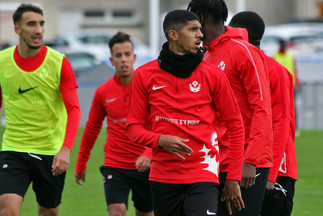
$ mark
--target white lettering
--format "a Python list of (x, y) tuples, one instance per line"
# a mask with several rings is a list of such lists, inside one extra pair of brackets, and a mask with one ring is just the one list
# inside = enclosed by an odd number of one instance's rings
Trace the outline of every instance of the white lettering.
[(200, 124), (200, 120), (194, 120), (180, 119), (166, 118), (168, 117), (155, 116), (155, 121), (166, 122), (168, 122), (172, 124), (181, 125), (198, 125)]

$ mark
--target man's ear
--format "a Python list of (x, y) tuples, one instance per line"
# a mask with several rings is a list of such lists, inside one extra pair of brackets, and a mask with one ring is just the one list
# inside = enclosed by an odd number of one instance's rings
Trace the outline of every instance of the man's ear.
[(178, 39), (178, 32), (174, 30), (170, 30), (168, 33), (168, 37), (172, 40), (174, 41)]
[(114, 62), (112, 57), (109, 57), (110, 62), (112, 66), (114, 66)]
[(18, 25), (14, 25), (14, 29), (15, 33), (19, 35), (20, 33), (20, 27)]
[(203, 16), (201, 14), (200, 19), (200, 24), (203, 26), (205, 20)]

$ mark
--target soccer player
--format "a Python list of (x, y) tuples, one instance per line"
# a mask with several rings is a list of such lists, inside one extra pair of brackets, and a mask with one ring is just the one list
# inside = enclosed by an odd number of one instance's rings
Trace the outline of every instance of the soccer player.
[[(241, 115), (229, 84), (223, 72), (218, 68), (204, 61), (200, 45), (203, 35), (200, 30), (201, 26), (198, 17), (192, 12), (185, 10), (174, 10), (167, 14), (163, 23), (163, 30), (168, 42), (164, 44), (157, 60), (152, 61), (138, 68), (134, 75), (130, 100), (130, 108), (127, 120), (127, 132), (131, 140), (153, 148), (152, 162), (150, 176), (153, 196), (154, 210), (156, 216), (182, 216), (187, 215), (194, 216), (217, 215), (218, 189), (219, 149), (216, 118), (220, 117), (228, 130), (230, 157), (229, 170), (223, 198), (231, 210), (231, 204), (240, 209), (244, 207), (238, 183), (241, 179), (244, 133)], [(151, 130), (145, 129), (147, 119)]]
[(3, 138), (0, 155), (0, 211), (2, 216), (13, 215), (19, 215), (24, 196), (31, 182), (37, 199), (39, 215), (58, 215), (64, 183), (65, 174), (69, 164), (70, 154), (77, 132), (80, 119), (80, 108), (76, 89), (77, 85), (74, 73), (68, 60), (64, 55), (42, 44), (44, 31), (43, 11), (39, 7), (29, 4), (21, 4), (13, 14), (14, 29), (19, 38), (19, 45), (8, 48), (0, 52), (0, 75), (1, 97), (4, 105), (6, 121), (6, 127)]
[[(295, 136), (295, 119), (294, 108), (293, 85), (293, 76), (288, 70), (272, 58), (263, 53), (266, 57), (269, 74), (269, 77), (271, 89), (271, 96), (273, 123), (273, 166), (271, 167), (266, 187), (268, 191), (265, 195), (261, 213), (262, 216), (269, 216), (273, 215), (278, 216), (290, 216), (292, 211), (293, 203), (293, 199), (295, 188), (295, 182), (297, 179), (297, 173), (296, 154), (294, 142)], [(233, 17), (229, 25), (235, 27), (245, 28), (248, 32), (249, 42), (260, 49), (260, 44), (265, 28), (265, 24), (262, 18), (257, 13), (250, 11), (245, 11), (237, 14)]]
[(109, 44), (111, 55), (110, 60), (116, 71), (115, 76), (99, 86), (95, 93), (88, 119), (83, 135), (78, 156), (74, 175), (77, 183), (80, 184), (85, 181), (86, 171), (86, 164), (101, 128), (103, 120), (107, 117), (107, 139), (104, 147), (105, 157), (103, 166), (100, 168), (103, 178), (106, 200), (110, 216), (126, 216), (128, 201), (128, 196), (131, 189), (137, 216), (152, 216), (152, 204), (150, 186), (148, 180), (150, 167), (151, 149), (135, 143), (129, 140), (126, 133), (126, 117), (128, 110), (129, 93), (134, 70), (133, 66), (136, 59), (133, 44), (128, 34), (119, 32), (110, 39)]
[[(298, 74), (296, 59), (294, 55), (288, 51), (288, 44), (289, 42), (283, 39), (279, 39), (279, 50), (273, 57), (273, 58), (286, 68), (292, 75), (293, 76), (294, 94), (295, 99), (300, 93), (301, 87), (301, 83)], [(300, 136), (300, 130), (298, 126), (297, 115), (297, 107), (294, 102), (295, 122), (295, 130), (296, 136)]]
[[(242, 179), (240, 184), (243, 199), (246, 207), (241, 211), (237, 211), (233, 208), (233, 215), (238, 215), (259, 216), (264, 195), (269, 169), (272, 165), (272, 124), (270, 92), (267, 70), (264, 63), (264, 58), (258, 49), (244, 40), (241, 34), (242, 29), (236, 29), (223, 25), (229, 13), (224, 0), (192, 0), (189, 4), (188, 9), (195, 13), (200, 19), (204, 36), (203, 40), (205, 48), (207, 48), (204, 59), (222, 69), (230, 83), (238, 103), (244, 123), (245, 135), (244, 156), (244, 160), (242, 172)], [(227, 131), (226, 127), (221, 127), (219, 131), (219, 142), (225, 147), (220, 149), (220, 185), (224, 184), (227, 172), (231, 172), (228, 166), (228, 157), (231, 153), (227, 149)], [(218, 215), (226, 215), (225, 206), (220, 203)]]

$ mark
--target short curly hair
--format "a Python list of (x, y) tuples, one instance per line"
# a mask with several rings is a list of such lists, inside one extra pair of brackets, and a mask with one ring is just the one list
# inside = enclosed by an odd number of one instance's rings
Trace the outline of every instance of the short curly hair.
[(209, 16), (211, 16), (216, 23), (224, 23), (226, 20), (228, 16), (228, 10), (226, 4), (223, 0), (191, 0), (191, 1), (188, 6), (188, 10), (189, 10), (195, 13), (199, 18), (203, 17), (205, 18)]

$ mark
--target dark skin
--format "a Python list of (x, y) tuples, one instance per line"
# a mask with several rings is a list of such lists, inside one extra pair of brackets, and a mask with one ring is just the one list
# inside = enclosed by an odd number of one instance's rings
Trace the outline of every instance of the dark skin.
[[(206, 17), (208, 18), (200, 17), (202, 28), (202, 32), (204, 36), (203, 39), (203, 43), (207, 43), (212, 41), (221, 35), (225, 33), (224, 23), (223, 21), (219, 22), (215, 22), (213, 18), (210, 16)], [(251, 188), (255, 181), (256, 170), (255, 165), (248, 163), (244, 163), (243, 165), (242, 178), (240, 185), (241, 187), (246, 189)]]
[(220, 22), (216, 23), (211, 16), (208, 16), (206, 20), (204, 17), (202, 17), (200, 18), (202, 27), (202, 32), (204, 36), (202, 40), (203, 40), (204, 43), (208, 43), (212, 41), (216, 38), (225, 33), (225, 30), (223, 22)]
[[(253, 186), (255, 181), (256, 169), (255, 165), (248, 163), (243, 163), (242, 176), (239, 188), (237, 181), (227, 179), (224, 189), (223, 194), (221, 201), (226, 201), (227, 210), (230, 215), (232, 214), (231, 205), (233, 205), (240, 210), (245, 207), (242, 198), (240, 190), (240, 187), (243, 188), (247, 189)], [(217, 22), (210, 16), (204, 17), (200, 17), (202, 28), (202, 32), (204, 36), (203, 41), (204, 43), (208, 43), (214, 40), (221, 35), (225, 33), (224, 21)], [(226, 191), (230, 191), (232, 193), (226, 193)]]

